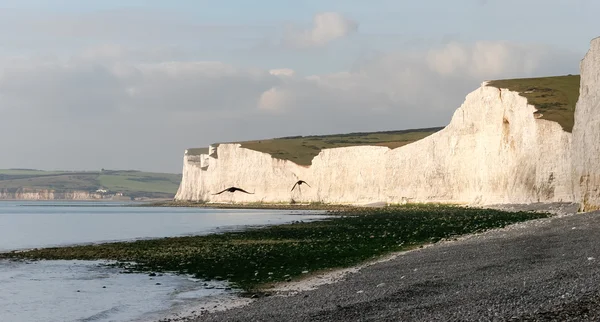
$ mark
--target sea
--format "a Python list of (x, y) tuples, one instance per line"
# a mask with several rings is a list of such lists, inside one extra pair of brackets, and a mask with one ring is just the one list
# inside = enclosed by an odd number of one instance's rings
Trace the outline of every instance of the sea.
[[(107, 266), (108, 261), (51, 261), (47, 260), (25, 261), (0, 260), (0, 321), (36, 322), (41, 321), (80, 321), (84, 322), (103, 321), (125, 322), (136, 321), (157, 321), (166, 317), (181, 316), (197, 311), (204, 300), (235, 295), (236, 290), (229, 289), (225, 282), (199, 280), (189, 276), (167, 273), (151, 277), (147, 274), (123, 274), (121, 269)], [(142, 207), (132, 202), (118, 202), (0, 201), (0, 252), (37, 248), (100, 243), (155, 238), (211, 234), (298, 221), (322, 220), (328, 216), (318, 211), (226, 209), (167, 207)]]

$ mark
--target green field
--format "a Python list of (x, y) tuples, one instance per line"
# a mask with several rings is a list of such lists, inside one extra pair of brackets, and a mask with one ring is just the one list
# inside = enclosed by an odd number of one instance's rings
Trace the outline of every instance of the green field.
[(565, 131), (571, 132), (574, 124), (574, 118), (575, 106), (579, 96), (580, 79), (580, 75), (563, 76), (536, 78), (532, 78), (501, 80), (490, 81), (487, 85), (499, 88), (505, 88), (514, 91), (527, 98), (529, 103), (535, 106), (539, 111), (541, 118), (559, 123)]
[(56, 248), (39, 249), (25, 252), (1, 253), (0, 258), (57, 259), (64, 260), (77, 259), (88, 260), (107, 259), (120, 261), (125, 271), (139, 270), (148, 272), (173, 271), (207, 279), (226, 280), (247, 291), (252, 291), (272, 282), (286, 281), (320, 270), (352, 266), (392, 252), (410, 249), (429, 243), (434, 243), (444, 239), (453, 239), (460, 235), (482, 231), (532, 219), (548, 217), (545, 213), (507, 212), (485, 209), (470, 209), (439, 205), (410, 205), (377, 209), (344, 210), (327, 220), (312, 222), (296, 222), (291, 224), (202, 236), (181, 237)]
[[(260, 140), (236, 142), (227, 142), (230, 143), (240, 143), (242, 147), (253, 150), (270, 154), (275, 158), (285, 160), (289, 160), (297, 164), (307, 166), (311, 165), (313, 159), (320, 151), (324, 149), (353, 146), (385, 146), (391, 148), (397, 148), (419, 140), (428, 136), (444, 128), (442, 127), (435, 128), (413, 129), (408, 130), (362, 133), (356, 133), (314, 136), (299, 136)], [(188, 155), (204, 153), (205, 149), (188, 149)]]
[(172, 198), (178, 189), (181, 178), (181, 174), (156, 173), (135, 171), (113, 170), (75, 172), (61, 171), (45, 171), (25, 169), (6, 169), (0, 171), (0, 190), (15, 191), (20, 189), (51, 190), (61, 192), (77, 190), (93, 192), (102, 187), (110, 193), (122, 192), (125, 196), (138, 197)]

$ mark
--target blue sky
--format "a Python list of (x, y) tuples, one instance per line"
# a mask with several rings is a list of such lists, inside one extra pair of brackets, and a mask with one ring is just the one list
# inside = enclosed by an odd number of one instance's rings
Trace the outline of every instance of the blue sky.
[[(230, 1), (54, 0), (0, 1), (0, 113), (0, 135), (7, 137), (16, 131), (29, 133), (22, 139), (0, 143), (0, 149), (11, 156), (0, 160), (0, 168), (25, 167), (54, 169), (137, 168), (147, 170), (178, 172), (183, 149), (218, 142), (295, 135), (402, 129), (446, 125), (466, 95), (485, 80), (576, 73), (591, 39), (600, 35), (599, 2), (588, 0), (504, 0), (410, 1), (390, 0)], [(163, 151), (151, 160), (147, 159), (147, 150)], [(43, 151), (46, 156), (42, 162), (32, 151)], [(135, 141), (138, 149), (131, 149), (130, 142)]]
[(468, 0), (448, 1), (434, 0), (418, 1), (384, 0), (365, 1), (361, 0), (296, 0), (292, 1), (278, 0), (262, 0), (258, 1), (232, 0), (221, 1), (183, 0), (168, 1), (162, 0), (85, 1), (75, 0), (2, 0), (0, 8), (11, 8), (52, 13), (72, 13), (76, 14), (125, 9), (134, 10), (154, 11), (160, 14), (179, 16), (185, 20), (195, 21), (204, 24), (245, 25), (260, 25), (271, 26), (284, 22), (295, 21), (299, 23), (308, 23), (315, 12), (333, 11), (342, 13), (360, 21), (362, 32), (366, 34), (401, 34), (441, 39), (446, 35), (460, 35), (469, 41), (482, 38), (542, 42), (572, 47), (579, 49), (587, 47), (580, 44), (594, 36), (594, 29), (599, 27), (594, 17), (600, 7), (598, 2), (590, 0), (561, 0), (557, 1), (539, 0), (501, 0)]

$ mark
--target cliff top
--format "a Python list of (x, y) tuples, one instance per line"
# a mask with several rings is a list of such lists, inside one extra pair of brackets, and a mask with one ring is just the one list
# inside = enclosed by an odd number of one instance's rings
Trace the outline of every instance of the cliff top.
[(209, 152), (209, 148), (188, 148), (186, 154), (189, 155), (195, 155), (208, 154)]
[[(383, 146), (391, 148), (397, 148), (422, 139), (444, 128), (442, 127), (376, 132), (358, 132), (354, 133), (313, 136), (298, 136), (259, 140), (236, 142), (228, 142), (231, 143), (238, 143), (244, 148), (270, 154), (275, 158), (284, 160), (288, 160), (300, 165), (310, 166), (312, 162), (312, 159), (324, 149), (353, 146)], [(207, 153), (208, 148), (195, 148), (191, 149), (187, 149), (187, 155), (197, 155)]]
[(297, 164), (306, 166), (311, 165), (312, 159), (324, 149), (353, 146), (383, 146), (391, 148), (397, 148), (419, 140), (432, 134), (442, 129), (444, 127), (437, 127), (435, 128), (413, 129), (397, 131), (390, 131), (363, 133), (365, 132), (355, 133), (315, 136), (301, 136), (278, 138), (274, 139), (237, 142), (244, 148), (271, 154), (274, 158), (292, 161)]
[[(307, 166), (311, 165), (313, 158), (319, 154), (321, 150), (333, 148), (353, 146), (383, 146), (391, 148), (397, 148), (422, 139), (444, 128), (442, 127), (376, 132), (357, 132), (355, 133), (313, 136), (298, 136), (259, 140), (235, 142), (227, 142), (241, 144), (242, 147), (260, 152), (271, 154), (274, 158), (291, 161), (297, 164)], [(199, 155), (208, 153), (208, 148), (191, 148), (187, 150), (187, 155)]]
[(520, 93), (520, 95), (528, 99), (529, 104), (534, 105), (541, 116), (540, 118), (559, 123), (565, 132), (571, 132), (574, 124), (574, 118), (575, 106), (579, 96), (580, 79), (580, 75), (561, 76), (536, 78), (530, 78), (499, 80), (490, 81), (487, 85), (499, 88), (503, 88)]

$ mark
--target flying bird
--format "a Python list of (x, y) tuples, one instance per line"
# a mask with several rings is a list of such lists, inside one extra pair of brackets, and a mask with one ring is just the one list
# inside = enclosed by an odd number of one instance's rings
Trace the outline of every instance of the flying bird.
[(226, 191), (233, 193), (236, 191), (240, 191), (245, 193), (248, 194), (253, 194), (255, 193), (250, 193), (240, 188), (235, 187), (231, 187), (226, 189), (225, 189), (217, 193), (213, 194), (214, 195), (218, 195)]
[(305, 184), (310, 187), (310, 185), (304, 181), (302, 180), (300, 180), (296, 182), (292, 188), (291, 191), (293, 191), (297, 184), (298, 185), (299, 189), (302, 184)]

